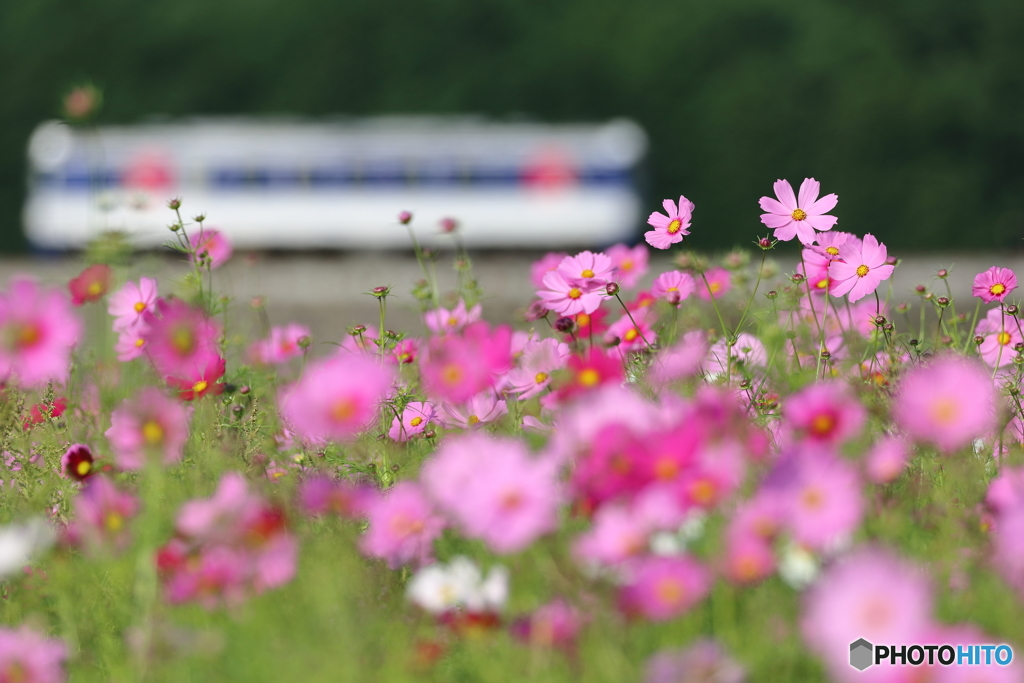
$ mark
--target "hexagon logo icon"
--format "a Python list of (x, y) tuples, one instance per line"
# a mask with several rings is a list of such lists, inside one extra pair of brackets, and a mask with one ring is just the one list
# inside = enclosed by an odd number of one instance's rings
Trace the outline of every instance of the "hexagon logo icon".
[(873, 664), (873, 645), (865, 639), (861, 638), (850, 644), (850, 665), (862, 672)]

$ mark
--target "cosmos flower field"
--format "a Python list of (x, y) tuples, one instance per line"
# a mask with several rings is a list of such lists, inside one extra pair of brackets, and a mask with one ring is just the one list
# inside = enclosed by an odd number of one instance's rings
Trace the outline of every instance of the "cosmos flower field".
[[(763, 237), (751, 234), (752, 248), (715, 258), (701, 251), (700, 212), (683, 196), (651, 213), (644, 244), (545, 256), (531, 268), (536, 294), (518, 321), (491, 321), (454, 219), (441, 224), (453, 236), (450, 250), (420, 249), (415, 217), (403, 211), (392, 229), (407, 230), (424, 277), (410, 294), (423, 315), (419, 329), (392, 330), (387, 315), (398, 293), (376, 282), (346, 295), (375, 297), (380, 319), (353, 322), (345, 339), (317, 340), (298, 322), (266, 320), (254, 336), (219, 291), (217, 269), (232, 256), (230, 242), (172, 199), (169, 247), (181, 255), (180, 279), (160, 282), (137, 269), (132, 252), (99, 246), (86, 252), (81, 274), (67, 283), (12, 278), (0, 294), (0, 359), (3, 459), (0, 463), (0, 682), (115, 681), (589, 681), (667, 683), (766, 681), (1021, 681), (1021, 664), (850, 666), (851, 643), (862, 638), (877, 644), (1024, 644), (1024, 410), (1020, 397), (1024, 348), (1015, 274), (997, 263), (981, 274), (940, 271), (910, 294), (893, 293), (890, 279), (899, 262), (874, 235), (840, 231), (836, 197), (808, 178), (797, 189), (781, 179), (760, 203)], [(796, 269), (780, 273), (768, 257), (783, 241), (801, 245)], [(971, 278), (973, 299), (952, 301), (949, 279)], [(672, 269), (649, 274), (651, 249), (669, 251)], [(449, 264), (458, 273), (455, 291), (441, 291), (435, 273)]]

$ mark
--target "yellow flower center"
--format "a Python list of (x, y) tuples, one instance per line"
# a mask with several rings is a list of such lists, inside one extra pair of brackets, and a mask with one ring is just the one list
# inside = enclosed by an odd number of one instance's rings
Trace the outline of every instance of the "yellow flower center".
[(584, 278), (593, 278), (595, 275), (594, 271), (590, 269), (586, 269), (582, 271), (581, 276)]
[(476, 415), (470, 415), (467, 420), (468, 424), (476, 424), (480, 422), (480, 418)]
[(177, 327), (173, 332), (171, 336), (171, 342), (173, 346), (180, 354), (185, 355), (192, 353), (195, 346), (195, 338), (192, 330), (187, 326), (183, 325)]
[(448, 384), (455, 384), (459, 382), (463, 375), (462, 369), (455, 363), (450, 363), (445, 366), (441, 373), (441, 377), (444, 382)]
[(91, 463), (88, 461), (82, 461), (77, 464), (75, 469), (78, 476), (83, 477), (91, 471), (92, 467)]
[(712, 294), (716, 294), (720, 291), (722, 287), (721, 283), (717, 282), (712, 282), (709, 284), (709, 288)]
[(677, 605), (681, 603), (685, 596), (685, 592), (679, 580), (671, 577), (666, 577), (658, 581), (655, 590), (655, 594), (659, 600), (666, 605)]
[(102, 284), (99, 282), (94, 282), (89, 285), (88, 289), (88, 293), (92, 296), (99, 296), (102, 292)]
[(667, 232), (670, 234), (675, 234), (679, 232), (682, 227), (682, 222), (678, 219), (673, 219), (670, 223), (667, 228)]
[(35, 346), (42, 339), (42, 333), (38, 326), (34, 324), (19, 324), (15, 323), (13, 327), (13, 337), (16, 348), (29, 348)]
[(192, 388), (193, 392), (197, 393), (201, 393), (205, 391), (208, 387), (208, 383), (204, 380), (200, 380), (194, 384)]
[(502, 496), (501, 501), (501, 507), (508, 511), (514, 510), (520, 507), (524, 501), (522, 494), (518, 491), (511, 491)]
[(671, 287), (666, 290), (668, 292), (677, 292), (679, 288), (675, 287)]
[(990, 293), (997, 296), (1005, 292), (1006, 288), (1002, 283), (996, 283), (990, 287)]
[(619, 267), (621, 270), (628, 271), (633, 269), (634, 265), (633, 260), (628, 258), (623, 260)]
[(135, 344), (136, 348), (140, 348), (145, 344), (145, 340), (142, 338), (138, 338), (135, 342)]
[(625, 332), (624, 336), (624, 340), (628, 342), (633, 342), (639, 335), (639, 331), (635, 328), (631, 328)]
[(811, 487), (804, 491), (801, 497), (803, 503), (808, 509), (817, 510), (823, 506), (824, 500), (824, 496), (818, 488)]
[(410, 424), (412, 427), (416, 427), (423, 423), (423, 418), (418, 416), (416, 416), (410, 420)]
[(356, 404), (351, 398), (342, 398), (335, 401), (331, 408), (330, 414), (333, 419), (339, 422), (343, 422), (351, 420), (356, 415)]
[(142, 428), (142, 434), (146, 443), (153, 445), (160, 443), (164, 437), (164, 430), (160, 424), (153, 420), (146, 421)]
[(122, 516), (117, 512), (111, 511), (105, 516), (105, 525), (107, 529), (113, 532), (116, 532), (123, 528), (124, 520)]
[(1011, 335), (1005, 331), (998, 334), (997, 338), (999, 345), (1006, 345), (1010, 343), (1011, 339)]
[(541, 384), (547, 380), (549, 376), (546, 372), (538, 372), (535, 376), (535, 380), (537, 384)]
[(791, 215), (794, 220), (801, 221), (806, 219), (807, 215), (805, 211), (801, 209), (797, 208), (798, 209), (794, 209)]
[(941, 397), (933, 402), (930, 408), (929, 412), (932, 418), (937, 422), (943, 425), (949, 425), (954, 422), (957, 416), (958, 408), (956, 401), (951, 397)]
[(591, 368), (587, 368), (578, 373), (578, 380), (580, 384), (586, 387), (593, 387), (600, 383), (600, 376), (597, 370)]
[(583, 295), (580, 289), (573, 287), (568, 293), (568, 297), (574, 300), (578, 299)]
[(715, 486), (710, 482), (706, 480), (699, 480), (691, 485), (690, 490), (690, 496), (695, 502), (701, 505), (706, 505), (712, 502), (715, 496)]
[(863, 265), (858, 266), (855, 272), (858, 277), (863, 277), (867, 275), (870, 269), (867, 265), (861, 264)]
[(136, 302), (134, 305), (134, 310), (138, 313), (139, 313), (143, 312), (146, 308), (146, 304), (145, 303), (140, 301), (141, 302)]
[(834, 246), (830, 246), (825, 248), (825, 252), (831, 256), (837, 256), (839, 253), (839, 249)]
[(810, 425), (810, 432), (818, 436), (828, 436), (836, 426), (836, 422), (833, 416), (826, 414), (820, 414), (815, 416)]
[(822, 279), (816, 283), (816, 288), (821, 289), (825, 289), (828, 285), (828, 278), (824, 278)]
[(657, 479), (663, 481), (670, 481), (676, 478), (680, 470), (678, 462), (669, 457), (662, 457), (655, 464), (654, 471)]

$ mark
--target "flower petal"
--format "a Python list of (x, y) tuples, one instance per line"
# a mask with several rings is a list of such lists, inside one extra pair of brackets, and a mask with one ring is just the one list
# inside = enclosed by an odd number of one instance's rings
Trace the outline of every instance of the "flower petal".
[(805, 210), (809, 215), (822, 215), (832, 210), (836, 205), (838, 201), (838, 197), (835, 193), (824, 196), (806, 207)]
[(786, 225), (775, 229), (774, 236), (777, 240), (784, 241), (792, 240), (797, 235), (796, 221), (791, 221)]
[(762, 210), (774, 214), (782, 216), (791, 216), (792, 211), (785, 208), (785, 206), (775, 199), (766, 196), (759, 199), (759, 204)]
[(824, 231), (830, 230), (837, 222), (837, 217), (825, 215), (811, 215), (809, 214), (803, 222), (807, 223), (817, 230)]
[(775, 182), (773, 186), (774, 191), (780, 202), (786, 209), (786, 213), (790, 213), (797, 207), (796, 200), (792, 187), (788, 181), (779, 179)]
[(801, 185), (799, 192), (798, 206), (806, 211), (808, 207), (815, 203), (818, 197), (820, 190), (820, 183), (812, 178), (805, 178)]
[(770, 228), (782, 228), (790, 224), (796, 222), (788, 215), (780, 215), (769, 213), (761, 215), (760, 219), (763, 224)]
[(664, 215), (658, 212), (653, 212), (648, 219), (647, 223), (656, 228), (667, 228), (671, 221), (671, 219)]
[(663, 207), (667, 215), (671, 217), (678, 215), (679, 211), (675, 203), (670, 199), (664, 199), (663, 202)]

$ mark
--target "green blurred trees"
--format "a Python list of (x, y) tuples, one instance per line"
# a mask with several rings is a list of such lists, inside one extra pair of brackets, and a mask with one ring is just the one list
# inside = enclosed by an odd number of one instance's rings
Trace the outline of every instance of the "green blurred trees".
[(477, 112), (495, 116), (521, 114), (547, 121), (601, 120), (624, 115), (640, 121), (651, 135), (652, 211), (666, 198), (684, 193), (696, 203), (694, 229), (706, 247), (749, 242), (759, 230), (757, 198), (770, 192), (775, 178), (818, 177), (825, 191), (839, 193), (840, 229), (874, 233), (896, 249), (1024, 246), (1024, 3), (1014, 0), (719, 0), (714, 2), (582, 0), (154, 0), (5, 0), (0, 7), (0, 229), (5, 250), (23, 248), (20, 225), (26, 139), (38, 121), (57, 115), (61, 95), (76, 81), (90, 79), (105, 89), (104, 122), (132, 122), (153, 114), (294, 113), (306, 115)]

